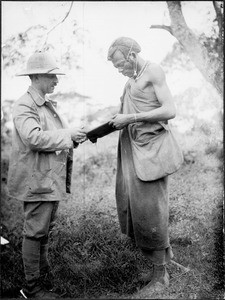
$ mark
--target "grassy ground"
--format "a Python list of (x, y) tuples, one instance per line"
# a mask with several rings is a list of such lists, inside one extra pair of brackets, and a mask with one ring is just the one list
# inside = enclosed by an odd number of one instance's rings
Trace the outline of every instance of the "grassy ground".
[[(75, 158), (72, 197), (66, 201), (62, 202), (59, 209), (58, 221), (51, 235), (50, 259), (55, 277), (55, 283), (58, 292), (66, 298), (95, 299), (196, 299), (223, 299), (223, 281), (222, 206), (223, 189), (221, 171), (221, 162), (217, 159), (216, 152), (198, 149), (192, 159), (188, 159), (179, 171), (170, 177), (170, 228), (171, 244), (173, 248), (175, 261), (191, 269), (185, 273), (174, 265), (169, 263), (168, 270), (171, 279), (169, 287), (161, 293), (156, 294), (142, 293), (141, 284), (138, 280), (139, 274), (150, 267), (149, 263), (144, 259), (132, 241), (120, 233), (115, 202), (114, 190), (115, 182), (117, 133), (98, 141), (97, 146), (87, 142), (75, 151)], [(1, 203), (2, 225), (2, 235), (10, 241), (10, 245), (1, 250), (1, 298), (8, 297), (17, 297), (19, 289), (24, 282), (21, 255), (22, 210), (21, 203), (7, 198), (4, 185), (2, 185), (2, 199)]]

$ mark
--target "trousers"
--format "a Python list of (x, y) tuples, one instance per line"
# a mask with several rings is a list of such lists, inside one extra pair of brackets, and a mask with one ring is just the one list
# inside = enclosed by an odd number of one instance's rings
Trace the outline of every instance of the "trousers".
[(25, 277), (27, 281), (29, 281), (40, 277), (42, 271), (49, 267), (48, 254), (48, 244), (49, 234), (53, 227), (55, 222), (59, 201), (51, 201), (47, 202), (40, 201), (36, 202), (24, 202), (24, 224), (23, 233), (22, 254), (24, 269)]

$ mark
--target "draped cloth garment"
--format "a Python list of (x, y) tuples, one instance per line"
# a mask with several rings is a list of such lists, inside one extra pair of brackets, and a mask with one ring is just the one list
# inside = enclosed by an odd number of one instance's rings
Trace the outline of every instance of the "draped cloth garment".
[[(137, 175), (134, 164), (133, 153), (134, 148), (132, 144), (134, 140), (148, 141), (149, 136), (156, 136), (162, 134), (169, 125), (165, 122), (148, 123), (146, 122), (136, 122), (125, 127), (120, 133), (118, 147), (117, 173), (116, 180), (116, 196), (118, 216), (122, 233), (126, 234), (130, 237), (135, 239), (136, 245), (141, 248), (144, 252), (150, 253), (160, 250), (166, 255), (170, 249), (168, 229), (168, 219), (169, 215), (168, 200), (168, 175), (159, 179), (150, 181), (140, 179)], [(121, 98), (121, 113), (127, 114), (145, 112), (152, 110), (160, 106), (152, 85), (152, 92), (144, 92), (138, 88), (137, 84), (134, 79), (129, 79), (125, 87), (123, 95)], [(146, 164), (146, 168), (151, 172), (151, 165)]]

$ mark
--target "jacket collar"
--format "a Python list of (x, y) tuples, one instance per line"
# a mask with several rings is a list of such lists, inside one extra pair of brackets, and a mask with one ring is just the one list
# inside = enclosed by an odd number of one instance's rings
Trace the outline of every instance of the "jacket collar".
[(52, 102), (51, 103), (56, 109), (57, 105), (57, 102), (49, 99), (46, 95), (45, 98), (45, 99), (41, 97), (37, 91), (31, 86), (30, 85), (27, 92), (31, 95), (31, 96), (37, 105), (40, 106), (44, 105), (46, 101)]
[(44, 105), (45, 101), (45, 99), (41, 97), (37, 91), (31, 86), (30, 85), (27, 92), (31, 95), (31, 96), (37, 105), (40, 106)]

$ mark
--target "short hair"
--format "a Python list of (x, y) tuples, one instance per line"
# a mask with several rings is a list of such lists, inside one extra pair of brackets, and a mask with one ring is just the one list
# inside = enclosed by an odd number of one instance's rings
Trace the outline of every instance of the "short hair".
[(138, 53), (141, 51), (141, 47), (140, 46), (134, 39), (127, 37), (120, 37), (113, 41), (113, 42), (109, 48), (108, 53), (107, 59), (111, 61), (114, 54), (117, 50), (121, 51), (125, 57), (128, 55), (129, 51), (135, 51), (133, 52)]

